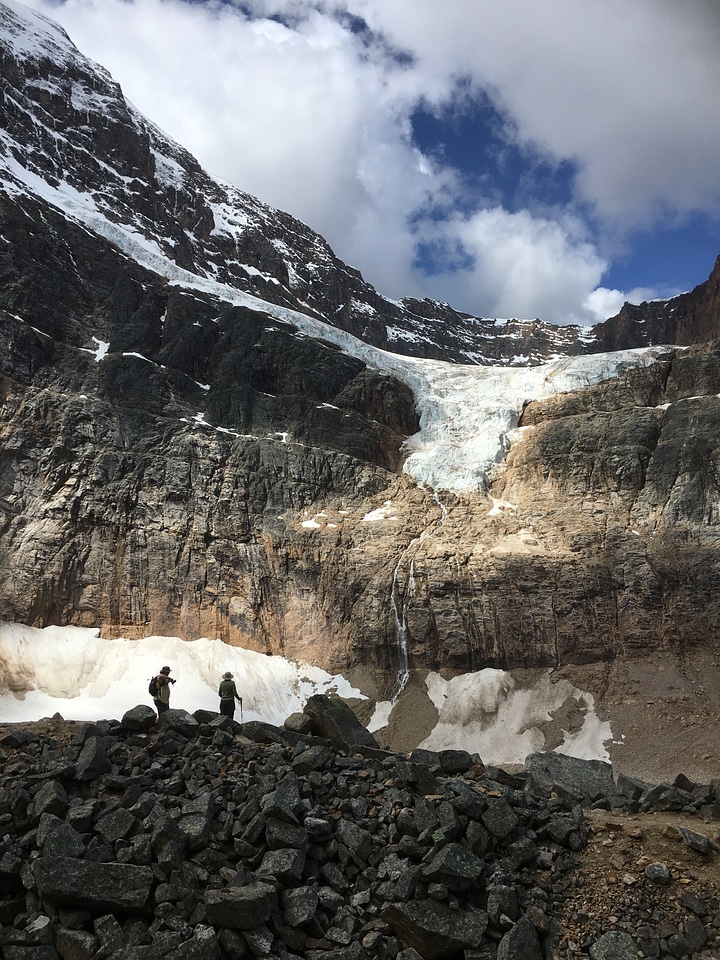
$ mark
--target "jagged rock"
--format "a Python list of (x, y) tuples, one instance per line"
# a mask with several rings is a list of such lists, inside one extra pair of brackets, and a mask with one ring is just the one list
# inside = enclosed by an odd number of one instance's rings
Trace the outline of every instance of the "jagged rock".
[(69, 929), (61, 927), (57, 930), (55, 943), (58, 951), (63, 960), (90, 960), (97, 951), (98, 943), (97, 938), (92, 934), (86, 931)]
[(384, 909), (382, 916), (400, 938), (429, 960), (441, 960), (461, 950), (476, 948), (480, 945), (488, 922), (487, 914), (481, 910), (471, 907), (461, 911), (453, 911), (443, 905), (431, 900), (418, 900), (405, 904), (391, 904)]
[(41, 857), (33, 863), (33, 873), (41, 896), (56, 904), (124, 912), (144, 913), (148, 907), (152, 878), (152, 871), (144, 867), (111, 863), (98, 863), (66, 857)]
[(140, 823), (127, 809), (120, 808), (110, 812), (99, 818), (94, 828), (106, 842), (113, 843), (118, 840), (126, 838), (140, 829)]
[(423, 869), (422, 873), (423, 879), (431, 882), (443, 884), (452, 890), (464, 890), (472, 888), (477, 889), (481, 878), (484, 872), (484, 863), (480, 858), (462, 845), (455, 843), (448, 843), (438, 853)]
[(4, 745), (10, 748), (15, 748), (24, 746), (37, 740), (37, 735), (29, 731), (18, 729), (13, 730), (9, 733), (4, 735), (0, 741)]
[(92, 735), (85, 743), (78, 758), (76, 768), (76, 775), (79, 780), (91, 780), (108, 772), (112, 767), (101, 738)]
[(706, 944), (708, 939), (708, 935), (702, 922), (694, 916), (685, 921), (683, 933), (689, 950), (691, 954), (700, 951)]
[(42, 850), (43, 856), (51, 858), (56, 857), (82, 858), (87, 848), (81, 835), (69, 824), (61, 822), (50, 826), (43, 842), (41, 835), (42, 821), (38, 831), (38, 844)]
[(28, 817), (35, 821), (39, 820), (44, 814), (51, 814), (62, 818), (66, 813), (69, 805), (67, 794), (62, 784), (53, 781), (49, 781), (39, 787), (28, 809)]
[(481, 764), (482, 762), (477, 754), (473, 755), (464, 750), (452, 749), (446, 749), (438, 752), (438, 758), (441, 771), (445, 774), (450, 776), (467, 772), (474, 764)]
[(158, 717), (158, 721), (161, 725), (177, 732), (184, 736), (191, 736), (196, 733), (199, 725), (197, 720), (187, 711), (183, 709), (170, 708)]
[(502, 798), (491, 798), (481, 816), (482, 822), (493, 837), (503, 839), (513, 832), (518, 824), (518, 817), (508, 802)]
[(638, 960), (638, 950), (629, 934), (621, 931), (609, 931), (601, 936), (590, 948), (589, 952), (591, 960)]
[(543, 955), (535, 927), (527, 917), (521, 917), (503, 937), (498, 945), (497, 954), (497, 960), (542, 960)]
[(123, 715), (121, 723), (123, 728), (130, 732), (142, 732), (152, 729), (156, 721), (157, 716), (155, 710), (148, 706), (140, 704), (134, 707), (129, 710)]
[[(320, 770), (327, 764), (331, 757), (331, 751), (325, 746), (316, 745), (309, 748), (293, 758), (292, 765), (293, 770), (300, 776), (306, 776), (311, 770)], [(311, 718), (307, 717), (310, 723), (314, 723)]]
[(284, 722), (284, 728), (293, 732), (301, 734), (311, 734), (313, 727), (313, 722), (311, 718), (302, 712), (291, 714)]
[(651, 786), (640, 779), (631, 777), (622, 773), (617, 776), (616, 789), (618, 794), (631, 800), (640, 801), (642, 797)]
[(222, 890), (210, 890), (205, 895), (205, 904), (208, 922), (219, 927), (243, 930), (251, 930), (258, 927), (269, 919), (272, 911), (278, 901), (275, 889), (269, 883), (255, 882), (242, 887), (229, 887)]
[(585, 845), (580, 830), (580, 825), (574, 820), (570, 818), (564, 817), (562, 818), (554, 818), (549, 821), (546, 828), (548, 835), (557, 843), (572, 850), (580, 850)]
[(365, 829), (350, 820), (342, 819), (337, 823), (336, 837), (346, 848), (349, 855), (361, 868), (367, 861), (373, 848), (372, 835)]
[(293, 825), (298, 823), (298, 813), (303, 806), (300, 794), (299, 781), (294, 773), (287, 773), (280, 782), (277, 788), (264, 796), (260, 803), (261, 810), (266, 817), (274, 817)]
[(492, 884), (487, 891), (487, 911), (490, 922), (496, 926), (500, 926), (503, 916), (513, 922), (519, 920), (519, 908), (517, 892), (515, 888), (502, 884)]
[(375, 747), (379, 746), (372, 734), (363, 726), (350, 708), (340, 699), (327, 697), (321, 693), (309, 697), (302, 711), (312, 719), (315, 732), (328, 740), (338, 749), (353, 749), (359, 746)]
[(645, 875), (654, 883), (663, 886), (668, 885), (671, 881), (671, 875), (669, 870), (665, 864), (655, 862), (647, 864), (644, 870)]
[(316, 887), (304, 886), (284, 890), (281, 895), (281, 902), (284, 913), (285, 922), (292, 927), (297, 927), (309, 922), (315, 915), (319, 901), (319, 896)]
[(526, 759), (525, 768), (531, 781), (550, 789), (558, 783), (577, 793), (583, 798), (591, 801), (599, 796), (612, 797), (616, 793), (611, 764), (600, 761), (588, 761), (557, 753), (534, 753)]
[(708, 906), (703, 900), (691, 891), (687, 890), (680, 894), (680, 901), (686, 908), (699, 917), (703, 918), (708, 916), (709, 912)]
[[(677, 829), (686, 845), (697, 852), (703, 854), (708, 854), (713, 847), (713, 845), (707, 836), (691, 829), (678, 825)], [(715, 847), (717, 850), (717, 845)]]
[(257, 876), (262, 877), (273, 877), (282, 884), (290, 884), (294, 882), (298, 882), (302, 879), (306, 858), (303, 851), (285, 848), (283, 849), (269, 850), (264, 856), (260, 865), (257, 870)]
[[(0, 943), (11, 928), (13, 950), (37, 950), (44, 928), (32, 926), (36, 914), (51, 916), (64, 957), (98, 955), (116, 960), (144, 960), (152, 956), (241, 960), (249, 954), (366, 960), (414, 950), (422, 957), (449, 957), (461, 950), (474, 960), (496, 956), (537, 958), (537, 945), (547, 956), (557, 932), (553, 912), (559, 910), (587, 831), (576, 798), (539, 790), (525, 771), (513, 775), (475, 764), (463, 774), (443, 775), (437, 756), (425, 755), (423, 767), (434, 770), (435, 793), (426, 795), (409, 773), (413, 761), (378, 750), (368, 758), (322, 744), (288, 743), (270, 736), (261, 744), (239, 735), (217, 744), (200, 723), (189, 738), (159, 724), (140, 741), (120, 724), (98, 724), (74, 737), (60, 756), (72, 756), (102, 735), (113, 770), (87, 781), (68, 779), (64, 819), (45, 811), (32, 829), (26, 816), (45, 764), (59, 759), (36, 750), (34, 742), (11, 749), (9, 770), (0, 769), (0, 796), (7, 796), (0, 875)], [(680, 901), (689, 914), (673, 946), (716, 945), (715, 905), (684, 889)], [(714, 790), (693, 785), (695, 812), (715, 803)], [(669, 931), (659, 923), (637, 933), (648, 949)], [(576, 770), (581, 780), (595, 771), (592, 761), (579, 761)], [(139, 774), (126, 777), (123, 771), (134, 769), (133, 758), (141, 761)], [(308, 763), (306, 773), (291, 765), (300, 756)], [(487, 911), (478, 911), (478, 899), (486, 897)], [(23, 891), (34, 912), (28, 916)]]

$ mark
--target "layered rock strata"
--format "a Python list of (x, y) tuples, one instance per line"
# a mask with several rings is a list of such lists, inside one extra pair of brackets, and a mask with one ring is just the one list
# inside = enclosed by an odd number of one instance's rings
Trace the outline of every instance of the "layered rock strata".
[[(678, 656), (700, 644), (712, 652), (720, 643), (717, 581), (720, 484), (718, 469), (719, 341), (677, 350), (652, 366), (560, 398), (530, 403), (504, 440), (487, 486), (462, 495), (417, 486), (402, 472), (409, 438), (417, 433), (420, 416), (409, 384), (326, 341), (337, 326), (367, 342), (425, 357), (536, 364), (550, 356), (673, 340), (688, 343), (718, 334), (718, 273), (684, 298), (626, 313), (599, 331), (480, 320), (428, 301), (388, 302), (336, 257), (322, 239), (295, 220), (208, 176), (191, 156), (133, 110), (106, 72), (80, 55), (60, 28), (36, 14), (0, 3), (0, 174), (0, 620), (99, 627), (105, 636), (205, 636), (310, 661), (337, 672), (362, 667), (378, 671), (391, 694), (396, 676), (413, 669), (473, 670), (482, 667), (553, 666), (664, 651)], [(309, 337), (287, 311), (292, 308), (327, 325)]]

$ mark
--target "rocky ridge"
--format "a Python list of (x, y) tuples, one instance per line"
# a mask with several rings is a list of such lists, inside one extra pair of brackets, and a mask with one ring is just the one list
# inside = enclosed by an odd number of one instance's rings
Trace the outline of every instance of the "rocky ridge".
[(65, 212), (70, 220), (85, 221), (133, 255), (131, 236), (136, 235), (180, 271), (219, 282), (268, 302), (305, 312), (376, 346), (402, 354), (466, 363), (520, 365), (541, 363), (554, 356), (599, 352), (655, 343), (691, 343), (720, 336), (720, 306), (717, 295), (717, 263), (710, 297), (694, 292), (676, 300), (625, 307), (619, 316), (592, 328), (550, 325), (540, 320), (478, 318), (431, 299), (404, 298), (398, 301), (382, 297), (357, 271), (337, 258), (324, 239), (304, 224), (232, 186), (212, 179), (189, 153), (126, 102), (121, 89), (104, 68), (82, 56), (59, 25), (16, 2), (0, 4), (0, 119), (0, 169), (3, 173), (5, 201), (29, 212), (37, 199), (56, 207), (60, 201), (53, 193), (65, 183), (78, 193)]
[[(191, 155), (130, 106), (108, 72), (82, 55), (59, 26), (18, 3), (0, 5), (0, 120), (0, 168), (3, 172), (5, 201), (27, 210), (40, 195), (43, 205), (61, 202), (52, 193), (65, 183), (78, 193), (67, 212), (71, 220), (90, 220), (93, 227), (138, 256), (137, 236), (180, 271), (228, 285), (266, 301), (309, 314), (375, 345), (401, 353), (467, 363), (540, 362), (552, 353), (585, 352), (595, 338), (589, 331), (576, 327), (558, 328), (535, 319), (495, 322), (455, 311), (449, 305), (426, 299), (389, 300), (364, 281), (360, 272), (339, 260), (322, 237), (286, 213), (274, 209), (233, 186), (212, 179)], [(49, 189), (38, 189), (38, 177)]]
[[(67, 725), (59, 718), (36, 725), (2, 728), (0, 790), (0, 944), (10, 960), (83, 960), (96, 957), (130, 960), (171, 955), (184, 960), (217, 960), (261, 956), (283, 960), (418, 960), (537, 960), (588, 955), (594, 960), (684, 957), (711, 960), (720, 948), (720, 916), (717, 825), (720, 820), (720, 782), (699, 786), (680, 774), (673, 783), (652, 785), (621, 774), (615, 782), (610, 765), (538, 753), (516, 774), (483, 765), (480, 757), (456, 750), (399, 755), (380, 750), (344, 703), (317, 695), (281, 729), (257, 722), (242, 725), (208, 712), (167, 711), (158, 724), (150, 707), (136, 706), (119, 721)], [(674, 837), (672, 860), (658, 861), (642, 855), (648, 826), (639, 817), (670, 817), (664, 835)]]

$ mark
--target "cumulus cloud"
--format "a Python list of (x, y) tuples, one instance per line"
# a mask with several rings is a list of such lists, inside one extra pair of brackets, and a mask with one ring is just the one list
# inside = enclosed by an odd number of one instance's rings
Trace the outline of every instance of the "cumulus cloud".
[(572, 158), (579, 167), (577, 190), (582, 199), (592, 204), (600, 217), (616, 221), (623, 226), (651, 221), (660, 212), (683, 213), (712, 206), (720, 210), (720, 167), (716, 161), (720, 147), (720, 99), (713, 94), (720, 86), (720, 8), (714, 0), (636, 0), (632, 5), (620, 0), (546, 0), (541, 5), (531, 0), (446, 0), (440, 16), (433, 0), (357, 0), (356, 6), (376, 28), (413, 51), (431, 75), (464, 74), (489, 92), (514, 121), (506, 131), (520, 142), (536, 145), (559, 159)]
[(586, 322), (597, 319), (592, 304), (583, 304), (588, 292), (597, 286), (606, 266), (593, 246), (577, 237), (574, 225), (534, 217), (527, 211), (511, 213), (497, 207), (481, 211), (467, 218), (451, 220), (434, 230), (434, 234), (442, 233), (448, 253), (447, 262), (435, 278), (437, 287), (458, 307), (469, 310), (469, 305), (483, 298), (489, 304), (488, 317), (538, 317), (553, 322)]
[[(720, 16), (715, 0), (634, 0), (545, 1), (438, 0), (206, 0), (30, 0), (30, 5), (60, 21), (83, 52), (105, 65), (122, 85), (128, 100), (194, 153), (208, 171), (297, 216), (324, 235), (338, 253), (388, 296), (433, 295), (478, 315), (537, 316), (557, 322), (593, 322), (626, 294), (600, 287), (609, 259), (632, 230), (679, 219), (695, 210), (720, 211), (720, 57)], [(552, 165), (570, 161), (576, 172), (567, 209), (544, 209), (539, 196), (520, 210), (503, 207), (495, 190), (481, 196), (437, 154), (423, 156), (413, 141), (411, 119), (419, 105), (446, 115), (475, 92), (491, 99), (498, 111), (498, 135), (507, 148), (540, 154)], [(428, 271), (428, 253), (437, 257)]]

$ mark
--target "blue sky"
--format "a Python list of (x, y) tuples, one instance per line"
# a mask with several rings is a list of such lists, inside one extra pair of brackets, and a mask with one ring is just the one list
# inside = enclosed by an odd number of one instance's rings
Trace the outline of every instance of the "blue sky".
[(386, 296), (430, 296), (482, 317), (537, 317), (556, 323), (591, 323), (616, 313), (623, 302), (670, 296), (705, 281), (720, 250), (720, 9), (716, 0), (543, 0), (269, 0), (29, 0), (28, 4), (61, 22), (81, 51), (106, 66), (138, 109), (193, 152), (208, 171), (307, 222)]

